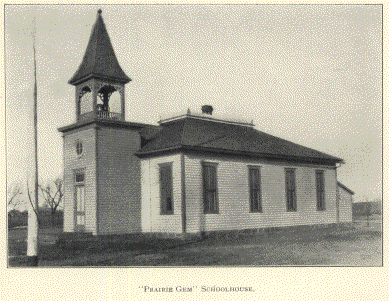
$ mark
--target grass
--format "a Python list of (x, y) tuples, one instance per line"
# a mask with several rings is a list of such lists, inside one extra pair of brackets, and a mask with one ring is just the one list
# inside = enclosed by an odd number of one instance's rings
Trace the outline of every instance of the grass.
[[(303, 230), (296, 231), (286, 230), (261, 234), (236, 236), (210, 237), (199, 240), (185, 241), (172, 239), (152, 238), (141, 235), (117, 235), (102, 237), (85, 237), (81, 239), (58, 239), (59, 229), (43, 230), (40, 234), (40, 266), (257, 266), (300, 265), (307, 266), (311, 265), (350, 266), (382, 266), (382, 245), (380, 216), (374, 218), (367, 228), (364, 219), (358, 219), (354, 222), (353, 227), (330, 228), (311, 231)], [(23, 256), (26, 252), (26, 229), (18, 229), (9, 231), (9, 266), (24, 266)]]

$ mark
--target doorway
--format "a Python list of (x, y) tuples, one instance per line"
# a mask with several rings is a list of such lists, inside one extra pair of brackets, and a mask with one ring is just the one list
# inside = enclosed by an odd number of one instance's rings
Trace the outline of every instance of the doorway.
[(84, 183), (85, 177), (84, 171), (77, 171), (75, 174), (75, 196), (74, 209), (75, 215), (74, 213), (75, 219), (75, 231), (78, 232), (84, 232), (85, 230), (85, 187)]

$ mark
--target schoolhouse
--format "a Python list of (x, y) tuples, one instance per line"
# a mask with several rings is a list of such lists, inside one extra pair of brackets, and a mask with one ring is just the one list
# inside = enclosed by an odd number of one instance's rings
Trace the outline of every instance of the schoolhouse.
[(226, 119), (213, 114), (214, 108), (206, 104), (201, 106), (201, 111), (190, 110), (160, 120), (158, 126), (125, 121), (132, 116), (126, 116), (125, 85), (131, 81), (120, 66), (113, 49), (100, 10), (99, 11), (82, 61), (69, 83), (75, 87), (76, 122), (58, 129), (63, 134), (64, 178), (64, 232), (89, 232), (95, 235), (129, 233), (156, 233), (186, 235), (214, 231), (240, 230), (303, 225), (329, 224), (351, 222), (351, 202), (350, 191), (342, 185), (340, 194), (337, 178), (337, 169), (344, 160), (258, 131), (250, 121)]

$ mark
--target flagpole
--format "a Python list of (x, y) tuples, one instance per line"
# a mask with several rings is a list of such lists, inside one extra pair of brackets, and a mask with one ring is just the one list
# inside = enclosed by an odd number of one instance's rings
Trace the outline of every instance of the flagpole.
[(39, 210), (38, 199), (38, 162), (37, 141), (38, 137), (37, 132), (37, 85), (36, 62), (36, 57), (35, 38), (36, 32), (35, 19), (34, 17), (33, 24), (33, 29), (32, 33), (33, 43), (33, 51), (34, 73), (34, 92), (33, 90), (34, 104), (33, 110), (34, 118), (34, 151), (35, 173), (35, 183), (34, 187), (35, 197), (35, 211), (32, 205), (29, 211), (28, 218), (28, 227), (27, 250), (27, 257), (28, 265), (34, 266), (38, 266), (38, 231), (39, 227), (38, 222), (38, 214)]

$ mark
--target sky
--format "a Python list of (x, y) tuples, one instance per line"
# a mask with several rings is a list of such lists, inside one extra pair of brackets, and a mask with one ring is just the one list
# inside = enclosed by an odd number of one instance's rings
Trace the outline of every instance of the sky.
[(382, 7), (378, 5), (110, 5), (5, 5), (5, 54), (7, 186), (33, 179), (33, 75), (32, 22), (35, 17), (36, 32), (38, 95), (38, 150), (40, 183), (45, 183), (61, 175), (63, 166), (62, 137), (57, 128), (75, 122), (75, 88), (67, 83), (81, 63), (97, 13), (100, 7), (115, 52), (122, 69), (132, 80), (126, 87), (126, 121), (156, 124), (161, 116), (189, 109), (198, 111), (203, 104), (213, 105), (216, 115), (252, 120), (259, 130), (344, 159), (345, 163), (338, 170), (338, 180), (355, 192), (354, 201), (382, 199)]

